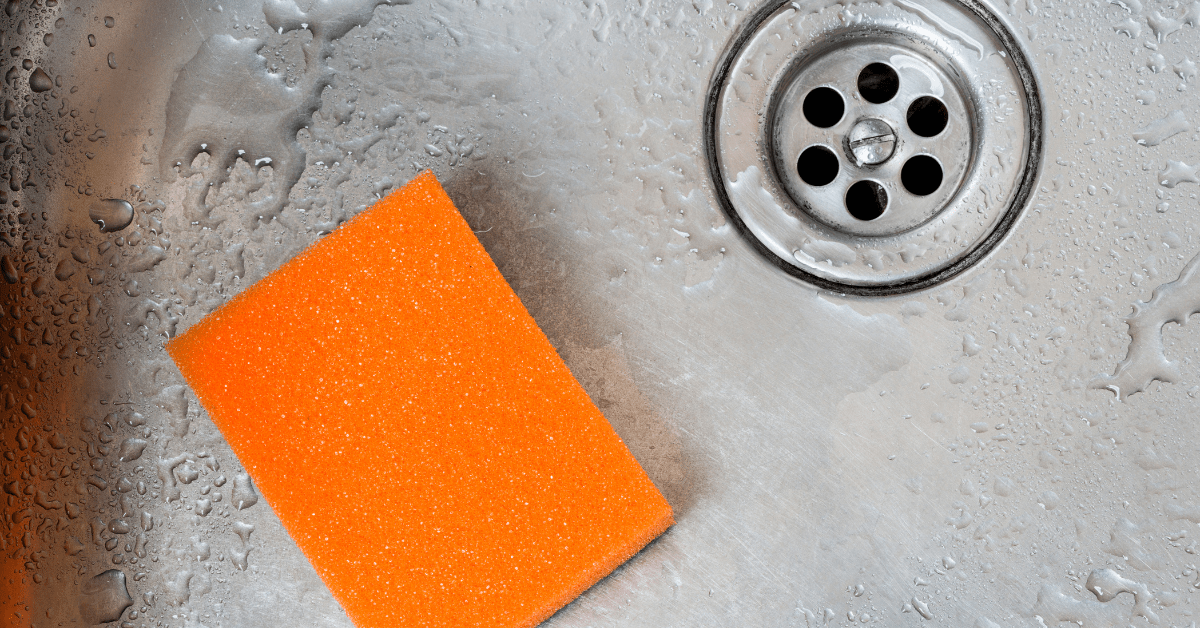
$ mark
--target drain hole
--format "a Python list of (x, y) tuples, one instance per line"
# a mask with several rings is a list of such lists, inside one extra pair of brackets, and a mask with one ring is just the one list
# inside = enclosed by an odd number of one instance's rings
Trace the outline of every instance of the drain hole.
[(797, 170), (799, 175), (805, 183), (814, 186), (824, 186), (833, 181), (839, 170), (839, 164), (836, 156), (831, 150), (823, 146), (814, 145), (802, 152), (797, 163)]
[(943, 179), (943, 169), (934, 157), (927, 155), (916, 155), (908, 160), (902, 168), (901, 179), (903, 186), (911, 193), (918, 196), (925, 196), (931, 194), (939, 188)]
[(860, 72), (857, 82), (860, 94), (870, 103), (881, 104), (893, 99), (899, 88), (899, 77), (894, 69), (884, 63), (871, 63)]
[(913, 101), (907, 111), (907, 121), (911, 130), (918, 135), (924, 137), (934, 137), (944, 130), (948, 121), (948, 113), (944, 104), (936, 98), (931, 96), (923, 96)]
[(841, 120), (845, 109), (843, 98), (836, 90), (828, 87), (818, 87), (809, 92), (803, 103), (803, 112), (807, 120), (812, 124), (820, 128), (829, 128)]
[(874, 220), (883, 214), (888, 204), (888, 195), (883, 186), (874, 181), (865, 180), (857, 182), (850, 187), (845, 198), (847, 209), (854, 218), (864, 221)]

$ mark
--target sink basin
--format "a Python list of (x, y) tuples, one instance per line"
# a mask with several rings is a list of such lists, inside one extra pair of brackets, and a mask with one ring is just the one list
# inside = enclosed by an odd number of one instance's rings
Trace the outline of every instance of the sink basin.
[[(287, 0), (160, 3), (8, 0), (0, 20), (4, 78), (0, 182), (0, 430), (4, 454), (0, 605), (6, 625), (160, 627), (352, 626), (168, 359), (163, 343), (391, 190), (431, 168), (560, 355), (675, 510), (677, 525), (545, 623), (550, 626), (1089, 626), (1191, 625), (1195, 622), (1200, 503), (1195, 486), (1200, 337), (1187, 319), (1200, 305), (1196, 88), (1200, 3), (962, 2), (1026, 56), (1041, 114), (1041, 155), (1021, 148), (1032, 99), (979, 79), (979, 100), (961, 99), (996, 142), (949, 146), (939, 162), (948, 182), (979, 181), (957, 226), (929, 230), (929, 247), (880, 252), (874, 243), (940, 219), (941, 204), (886, 233), (850, 218), (780, 209), (777, 232), (764, 236), (728, 200), (727, 187), (740, 182), (738, 202), (755, 203), (766, 188), (808, 199), (803, 172), (786, 182), (771, 170), (715, 181), (705, 117), (724, 60), (763, 11), (795, 11), (791, 25), (761, 42), (763, 61), (803, 60), (810, 22), (869, 30), (876, 19), (961, 42), (962, 28), (922, 3), (610, 2)], [(1014, 181), (1028, 167), (1030, 188), (986, 249), (928, 282), (856, 294), (820, 279), (924, 264), (1011, 197), (989, 182)], [(750, 108), (744, 146), (781, 161), (816, 141), (846, 166), (861, 146), (887, 143), (855, 169), (905, 153), (905, 122), (877, 114), (846, 147), (805, 135), (775, 152)], [(994, 46), (967, 50), (928, 72), (967, 85), (966, 63), (1005, 64), (1013, 56)], [(866, 111), (851, 65), (814, 83), (845, 76), (844, 108)], [(747, 85), (766, 80), (761, 65), (730, 66)], [(871, 44), (895, 56), (918, 37)], [(780, 250), (809, 270), (798, 274), (781, 264)], [(834, 222), (856, 234), (833, 247)]]

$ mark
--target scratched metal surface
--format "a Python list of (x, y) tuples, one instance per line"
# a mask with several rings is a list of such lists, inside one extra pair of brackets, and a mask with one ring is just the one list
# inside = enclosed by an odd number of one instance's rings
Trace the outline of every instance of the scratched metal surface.
[[(163, 342), (415, 173), (432, 167), (536, 320), (675, 509), (678, 525), (549, 621), (551, 626), (1194, 626), (1198, 584), (1197, 332), (1185, 321), (1200, 305), (1197, 253), (1199, 3), (1174, 0), (1071, 1), (1016, 0), (995, 6), (1027, 49), (1045, 90), (1046, 155), (1037, 192), (1017, 227), (990, 258), (945, 285), (898, 298), (848, 298), (816, 290), (781, 272), (743, 239), (717, 204), (703, 146), (701, 115), (713, 70), (731, 38), (756, 5), (752, 2), (424, 0), (392, 5), (367, 0), (92, 2), (9, 0), (0, 19), (4, 73), (0, 228), (0, 380), (3, 490), (0, 598), (4, 626), (350, 626), (345, 617), (253, 486), (162, 350)], [(866, 7), (848, 0), (826, 8), (852, 22)]]

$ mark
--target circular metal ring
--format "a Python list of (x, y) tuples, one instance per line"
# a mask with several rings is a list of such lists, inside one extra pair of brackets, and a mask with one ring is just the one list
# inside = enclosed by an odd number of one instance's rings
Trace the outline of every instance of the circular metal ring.
[(997, 15), (976, 0), (895, 0), (889, 4), (813, 2), (773, 1), (750, 16), (717, 66), (706, 104), (704, 138), (718, 199), (741, 233), (777, 267), (820, 288), (849, 294), (882, 296), (924, 289), (954, 277), (988, 255), (1010, 231), (1032, 197), (1043, 154), (1043, 110), (1037, 81), (1024, 49)]

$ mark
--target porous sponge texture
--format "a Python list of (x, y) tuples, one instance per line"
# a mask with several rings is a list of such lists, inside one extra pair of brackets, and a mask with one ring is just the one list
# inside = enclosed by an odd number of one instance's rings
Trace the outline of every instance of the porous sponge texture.
[(622, 563), (673, 523), (671, 509), (555, 352), (432, 174), (427, 172), (328, 235), (168, 343), (167, 351), (289, 532), (358, 628), (405, 626), (535, 626)]

